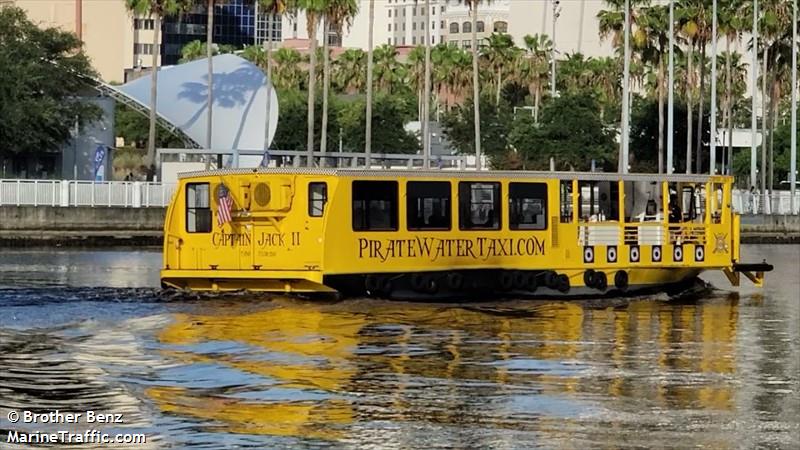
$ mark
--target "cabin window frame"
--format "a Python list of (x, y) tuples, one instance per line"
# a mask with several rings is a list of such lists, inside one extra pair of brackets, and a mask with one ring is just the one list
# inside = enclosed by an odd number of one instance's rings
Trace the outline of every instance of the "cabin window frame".
[[(193, 183), (187, 183), (185, 189), (185, 198), (186, 220), (185, 227), (187, 233), (210, 233), (213, 228), (213, 218), (211, 206), (211, 190), (210, 183), (206, 182), (197, 182)], [(198, 185), (205, 187), (205, 206), (197, 206), (198, 202), (197, 189)], [(205, 211), (204, 217), (207, 217), (207, 226), (202, 229), (198, 229), (197, 211)], [(194, 192), (195, 206), (190, 205), (190, 191)], [(190, 228), (190, 224), (195, 225)]]
[[(308, 216), (310, 217), (319, 218), (324, 216), (328, 200), (328, 191), (327, 182), (320, 182), (316, 181), (308, 183)], [(314, 187), (322, 186), (322, 198), (315, 198), (314, 195), (315, 194)], [(321, 202), (321, 207), (317, 208), (316, 207), (317, 202)]]
[[(502, 229), (503, 221), (502, 183), (494, 181), (460, 181), (458, 187), (458, 195), (459, 229), (463, 231), (497, 231)], [(487, 226), (473, 225), (472, 220), (475, 205), (485, 205), (490, 203), (493, 207), (492, 211), (494, 220), (492, 226)], [(473, 194), (475, 191), (472, 185), (488, 185), (492, 187), (492, 193), (493, 199), (475, 201)]]
[[(509, 182), (508, 200), (509, 206), (508, 210), (509, 218), (509, 229), (516, 231), (538, 231), (547, 230), (548, 226), (548, 185), (544, 182)], [(537, 217), (541, 216), (543, 223), (525, 223), (515, 220), (515, 218), (525, 217), (522, 213), (523, 202), (515, 203), (515, 200), (540, 200), (541, 213), (532, 215), (534, 221)], [(530, 188), (541, 189), (540, 196), (534, 197), (531, 195), (536, 195), (529, 192), (515, 196), (515, 188)]]
[[(448, 231), (452, 230), (452, 184), (448, 181), (408, 181), (406, 184), (406, 228), (410, 231)], [(440, 226), (433, 226), (424, 224), (420, 226), (414, 225), (417, 222), (425, 220), (417, 217), (420, 211), (418, 204), (419, 199), (423, 201), (423, 214), (425, 208), (424, 203), (426, 200), (439, 201), (439, 206), (438, 211), (446, 213), (442, 219), (446, 219), (446, 225)], [(436, 195), (416, 195), (413, 191), (412, 186), (421, 186), (424, 185), (442, 185), (446, 186), (446, 196)], [(442, 200), (446, 200), (446, 204), (442, 205)]]
[[(351, 185), (351, 223), (353, 231), (358, 232), (394, 232), (399, 230), (399, 183), (394, 180), (354, 180)], [(370, 202), (380, 202), (381, 200), (390, 202), (388, 210), (390, 215), (388, 227), (372, 227), (370, 223)], [(381, 184), (389, 187), (389, 194), (394, 197), (388, 200), (377, 197), (374, 195), (381, 193), (376, 187)], [(362, 221), (357, 219), (357, 213), (356, 202), (367, 202), (362, 206), (361, 210), (366, 212), (363, 222), (363, 227), (358, 225)], [(357, 190), (359, 194), (363, 192), (368, 195), (363, 199), (356, 199)], [(365, 188), (357, 187), (362, 184), (370, 184), (375, 186), (372, 188)]]
[(560, 217), (560, 223), (572, 223), (574, 219), (574, 212), (573, 195), (574, 191), (573, 180), (559, 180), (559, 201), (560, 205), (559, 209)]

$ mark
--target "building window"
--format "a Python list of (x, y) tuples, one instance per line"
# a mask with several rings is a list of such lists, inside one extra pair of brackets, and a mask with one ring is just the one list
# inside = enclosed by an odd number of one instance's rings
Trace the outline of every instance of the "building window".
[(450, 34), (458, 34), (459, 32), (459, 24), (455, 22), (454, 22), (450, 24), (450, 31), (449, 29)]
[(466, 40), (462, 41), (462, 47), (465, 49), (471, 49), (472, 47), (472, 41), (470, 40)]
[(501, 225), (501, 201), (500, 183), (494, 182), (490, 183), (474, 182), (459, 182), (459, 225), (461, 230), (499, 230)]
[(501, 33), (507, 33), (508, 31), (508, 23), (504, 21), (496, 21), (498, 22), (494, 22), (494, 32)]
[(442, 44), (444, 43), (444, 36), (439, 36), (439, 43)]
[(510, 183), (509, 188), (509, 225), (511, 230), (541, 230), (546, 229), (547, 184), (543, 183)]
[(353, 181), (352, 186), (353, 203), (352, 208), (352, 223), (354, 231), (396, 231), (398, 227), (398, 183), (394, 181)]
[(476, 32), (481, 33), (483, 33), (485, 30), (485, 23), (482, 21), (478, 21), (476, 24)]
[(449, 182), (407, 182), (407, 230), (451, 230), (451, 186)]
[(134, 19), (134, 28), (137, 30), (153, 30), (155, 21), (154, 19)]
[(210, 192), (209, 183), (191, 183), (186, 185), (186, 231), (192, 233), (207, 233), (211, 231), (212, 225), (212, 215), (210, 205)]
[(462, 27), (462, 32), (464, 33), (468, 33), (472, 32), (472, 26), (471, 22), (463, 22)]
[(413, 36), (412, 39), (412, 45), (416, 45), (416, 36)]
[(392, 30), (392, 24), (388, 24), (388, 31), (391, 32)]
[(416, 16), (416, 7), (415, 7), (413, 8), (412, 9), (412, 16)]
[(436, 8), (437, 7), (433, 6), (431, 8), (431, 14), (434, 15), (436, 14)]
[(452, 47), (457, 47), (458, 45), (458, 40), (450, 40), (449, 43)]
[(388, 12), (388, 17), (391, 18), (392, 16), (392, 9), (389, 9)]
[(416, 22), (412, 22), (412, 30), (416, 30)]
[(405, 35), (403, 38), (402, 36), (402, 41), (401, 45), (405, 46), (406, 44), (406, 40)]
[(434, 30), (436, 29), (436, 23), (437, 22), (433, 21), (431, 23), (431, 29)]
[(324, 215), (324, 211), (327, 201), (327, 184), (324, 182), (313, 182), (309, 184), (308, 213), (310, 217), (321, 217)]
[(445, 29), (445, 22), (443, 19), (440, 23), (440, 29)]

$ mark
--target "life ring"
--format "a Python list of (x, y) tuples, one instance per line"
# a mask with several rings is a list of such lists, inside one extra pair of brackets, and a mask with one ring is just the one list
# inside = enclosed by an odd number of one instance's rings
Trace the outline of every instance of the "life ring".
[(704, 247), (701, 245), (697, 245), (695, 248), (695, 261), (701, 262), (704, 261)]
[(659, 246), (654, 246), (652, 249), (652, 261), (655, 262), (660, 262), (662, 258), (661, 251), (661, 247)]
[(413, 290), (420, 292), (424, 292), (425, 282), (425, 277), (420, 273), (413, 273), (410, 278), (410, 284)]
[(529, 279), (529, 274), (524, 271), (513, 271), (513, 282), (514, 288), (522, 290), (526, 289), (528, 286)]
[(464, 277), (461, 273), (457, 272), (449, 272), (446, 278), (447, 284), (449, 289), (458, 291), (462, 289), (464, 285)]
[(570, 284), (569, 277), (565, 274), (561, 274), (557, 276), (557, 288), (559, 292), (565, 293), (569, 292), (570, 288)]
[(632, 246), (630, 249), (630, 261), (633, 262), (639, 262), (640, 256), (640, 251), (638, 246)]
[(424, 278), (424, 285), (423, 289), (425, 293), (432, 294), (437, 294), (439, 287), (437, 278), (433, 275), (425, 275)]
[(505, 291), (509, 290), (513, 287), (514, 283), (514, 277), (512, 272), (508, 271), (501, 271), (499, 279), (499, 285), (501, 289)]
[(593, 287), (595, 279), (594, 278), (596, 272), (592, 269), (588, 269), (588, 270), (584, 272), (584, 278), (583, 276), (584, 284), (585, 286), (589, 287)]
[(382, 281), (380, 276), (370, 274), (365, 277), (365, 288), (368, 292), (372, 293), (376, 293), (380, 291), (382, 287)]
[(605, 291), (607, 289), (608, 283), (607, 275), (603, 272), (600, 271), (595, 273), (593, 283), (593, 287), (601, 291)]
[(617, 288), (623, 290), (627, 289), (629, 281), (627, 272), (623, 271), (617, 271), (614, 278), (614, 283)]
[(528, 273), (526, 277), (526, 287), (529, 292), (535, 292), (538, 288), (538, 283), (537, 276), (533, 273)]
[(683, 260), (683, 255), (682, 246), (678, 245), (677, 244), (674, 248), (673, 253), (673, 260), (679, 262)]
[(616, 246), (609, 246), (607, 249), (607, 261), (613, 263), (617, 262), (617, 251)]
[(545, 284), (548, 288), (552, 289), (556, 289), (558, 280), (557, 279), (558, 276), (556, 272), (552, 271), (548, 271), (545, 275)]
[(594, 254), (593, 247), (589, 246), (585, 247), (584, 246), (583, 257), (584, 259), (584, 263), (593, 263), (594, 261)]

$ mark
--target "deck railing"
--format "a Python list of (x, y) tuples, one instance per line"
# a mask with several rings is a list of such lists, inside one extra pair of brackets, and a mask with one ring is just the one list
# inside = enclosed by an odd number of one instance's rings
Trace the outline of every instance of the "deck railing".
[(131, 208), (150, 207), (164, 207), (168, 205), (175, 188), (175, 184), (148, 182), (109, 181), (101, 182), (66, 180), (45, 180), (4, 179), (0, 181), (0, 206), (46, 206), (69, 207), (83, 206), (96, 207), (127, 207)]

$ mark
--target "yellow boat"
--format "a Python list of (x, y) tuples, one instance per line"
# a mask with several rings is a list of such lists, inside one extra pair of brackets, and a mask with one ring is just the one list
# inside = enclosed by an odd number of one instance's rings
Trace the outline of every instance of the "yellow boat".
[(742, 274), (760, 287), (770, 264), (741, 264), (738, 215), (731, 208), (732, 178), (727, 176), (505, 171), (470, 172), (333, 169), (262, 168), (209, 171), (183, 174), (165, 217), (162, 286), (197, 291), (247, 290), (278, 293), (375, 296), (404, 299), (484, 298), (492, 296), (590, 297), (667, 290), (686, 285), (706, 270), (722, 270), (736, 287)]

